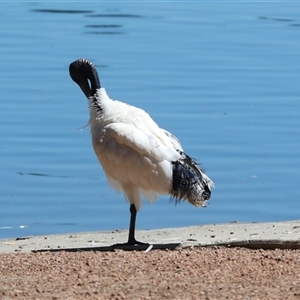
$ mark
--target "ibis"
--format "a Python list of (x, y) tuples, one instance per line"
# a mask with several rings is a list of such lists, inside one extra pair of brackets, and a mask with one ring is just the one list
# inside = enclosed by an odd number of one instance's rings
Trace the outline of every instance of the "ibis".
[(169, 132), (159, 127), (144, 110), (119, 101), (110, 99), (105, 89), (101, 86), (97, 71), (93, 63), (86, 59), (78, 59), (70, 64), (69, 71), (72, 80), (77, 83), (88, 99), (90, 115), (89, 123), (93, 148), (96, 155), (106, 175), (109, 184), (118, 192), (122, 192), (130, 204), (130, 220), (128, 241), (122, 245), (133, 245), (145, 244), (135, 239), (135, 225), (137, 212), (141, 209), (143, 196), (150, 202), (162, 195), (170, 195), (175, 202), (186, 201), (197, 207), (205, 206), (211, 195), (211, 190), (214, 186), (213, 182), (204, 172), (196, 161), (185, 153), (178, 138)]

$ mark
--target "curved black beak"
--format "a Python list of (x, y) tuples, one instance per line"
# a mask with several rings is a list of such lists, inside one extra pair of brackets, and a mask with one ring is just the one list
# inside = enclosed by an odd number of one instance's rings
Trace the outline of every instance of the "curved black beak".
[(69, 69), (70, 76), (74, 82), (76, 82), (79, 86), (87, 98), (92, 97), (96, 92), (96, 90), (101, 88), (99, 77), (97, 71), (94, 66), (89, 60), (85, 59), (78, 59), (70, 64)]

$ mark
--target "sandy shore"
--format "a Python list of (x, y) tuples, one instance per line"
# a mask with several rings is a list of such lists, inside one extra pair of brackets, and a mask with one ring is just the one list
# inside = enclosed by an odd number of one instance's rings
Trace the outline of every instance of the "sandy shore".
[(110, 252), (71, 252), (11, 253), (0, 254), (1, 267), (0, 286), (0, 299), (7, 299), (286, 299), (300, 299), (300, 250), (257, 250), (241, 248), (189, 248), (174, 251), (158, 250), (147, 252), (126, 251)]
[[(300, 299), (300, 251), (299, 247), (300, 237), (300, 221), (293, 222), (250, 224), (229, 224), (193, 227), (181, 229), (167, 229), (155, 231), (140, 231), (139, 236), (144, 239), (156, 241), (156, 245), (178, 242), (182, 245), (173, 250), (127, 251), (116, 249), (112, 251), (103, 251), (114, 235), (113, 243), (126, 240), (126, 232), (94, 233), (40, 237), (27, 237), (19, 239), (0, 240), (0, 299)], [(73, 252), (67, 250), (94, 248), (98, 242), (99, 249)], [(250, 249), (242, 247), (233, 247), (241, 242), (248, 246), (259, 249)], [(213, 246), (213, 244), (223, 244), (230, 241), (229, 247)], [(33, 251), (45, 249), (56, 251), (34, 252)]]

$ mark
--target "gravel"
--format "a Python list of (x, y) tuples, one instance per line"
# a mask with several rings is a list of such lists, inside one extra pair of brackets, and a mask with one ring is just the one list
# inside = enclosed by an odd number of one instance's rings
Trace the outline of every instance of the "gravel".
[(253, 250), (244, 248), (204, 247), (192, 247), (174, 251), (166, 250), (152, 250), (146, 253), (134, 251), (98, 252), (70, 252), (0, 253), (0, 299), (244, 299), (300, 299), (300, 250), (277, 249), (273, 250)]

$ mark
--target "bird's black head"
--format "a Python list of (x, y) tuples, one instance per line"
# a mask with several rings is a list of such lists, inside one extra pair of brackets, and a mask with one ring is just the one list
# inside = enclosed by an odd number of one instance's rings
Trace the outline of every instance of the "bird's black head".
[(100, 82), (97, 71), (96, 70), (94, 66), (89, 60), (85, 59), (78, 59), (70, 64), (69, 68), (69, 72), (72, 79), (74, 81), (78, 84), (87, 98), (91, 97), (95, 94), (97, 89), (101, 88)]

